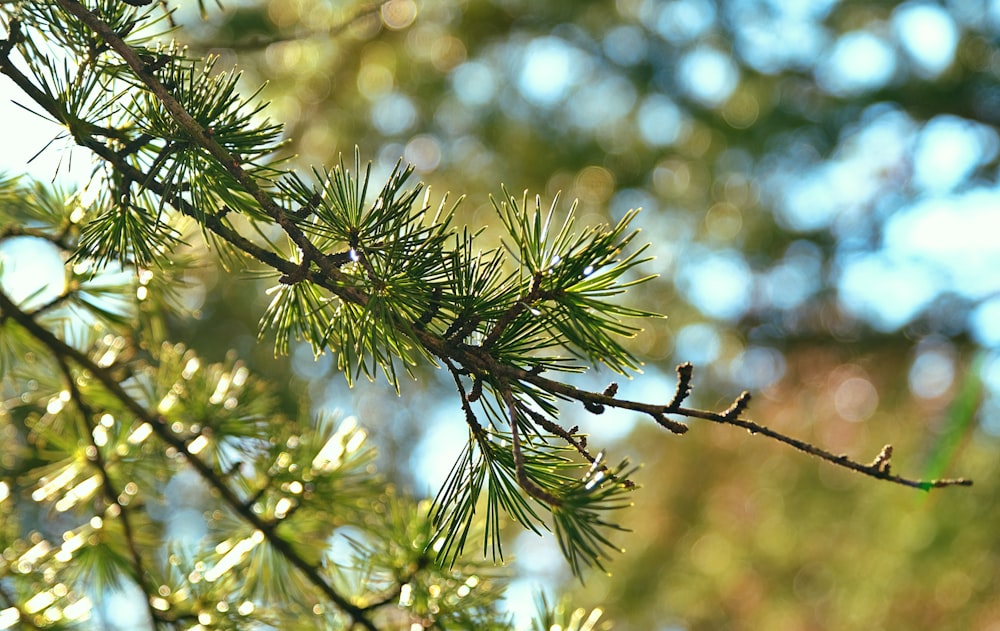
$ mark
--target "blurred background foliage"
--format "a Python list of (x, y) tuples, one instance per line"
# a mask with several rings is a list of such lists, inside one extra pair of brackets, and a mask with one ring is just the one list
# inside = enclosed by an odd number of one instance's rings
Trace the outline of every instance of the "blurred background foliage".
[[(456, 1), (396, 0), (377, 5), (319, 0), (236, 2), (202, 24), (190, 45), (243, 67), (248, 87), (266, 81), (275, 119), (284, 121), (299, 165), (330, 164), (360, 145), (384, 174), (402, 156), (435, 191), (467, 195), (458, 219), (472, 225), (497, 224), (487, 201), (499, 184), (579, 200), (585, 223), (615, 220), (632, 207), (643, 207), (638, 221), (657, 258), (644, 271), (661, 275), (628, 299), (670, 317), (650, 324), (633, 346), (648, 368), (622, 390), (634, 398), (668, 399), (676, 362), (691, 361), (696, 365), (694, 403), (721, 409), (744, 387), (755, 394), (750, 417), (860, 459), (893, 441), (897, 470), (917, 475), (970, 475), (977, 486), (925, 494), (860, 478), (734, 430), (698, 426), (681, 439), (624, 414), (579, 419), (597, 443), (645, 464), (622, 555), (608, 577), (592, 575), (584, 587), (571, 581), (550, 540), (518, 535), (512, 601), (525, 600), (534, 585), (556, 593), (560, 585), (603, 607), (619, 629), (1000, 629), (1000, 285), (1000, 191), (997, 180), (1000, 110), (1000, 4), (977, 0), (902, 3), (781, 0)], [(382, 458), (404, 485), (426, 492), (441, 481), (462, 434), (458, 411), (437, 405), (439, 381), (430, 374), (396, 398), (371, 385), (351, 394), (305, 351), (292, 359), (297, 378), (310, 383), (314, 407), (352, 405), (382, 442)], [(260, 311), (206, 290), (202, 309)]]
[[(284, 122), (297, 165), (330, 165), (360, 146), (382, 177), (401, 156), (435, 192), (465, 194), (458, 222), (499, 227), (487, 199), (500, 185), (580, 200), (581, 224), (617, 220), (632, 207), (644, 208), (637, 221), (657, 258), (642, 271), (660, 275), (627, 300), (670, 317), (649, 323), (632, 348), (647, 363), (644, 373), (621, 387), (627, 398), (665, 401), (673, 394), (673, 365), (686, 360), (696, 364), (693, 404), (722, 410), (742, 388), (753, 391), (750, 418), (860, 460), (893, 442), (896, 471), (909, 476), (972, 476), (977, 486), (925, 494), (860, 477), (728, 428), (696, 426), (680, 438), (624, 413), (578, 419), (592, 442), (646, 465), (634, 478), (641, 486), (612, 576), (589, 575), (585, 586), (571, 580), (551, 538), (517, 535), (511, 608), (530, 612), (532, 588), (575, 592), (580, 603), (604, 606), (618, 629), (969, 629), (1000, 631), (1000, 190), (997, 182), (1000, 114), (1000, 4), (983, 0), (880, 2), (777, 0), (421, 0), (393, 0), (375, 5), (325, 0), (230, 0), (200, 20), (195, 3), (183, 4), (177, 16), (193, 50), (221, 55), (220, 69), (237, 63), (250, 89), (265, 81), (272, 119)], [(341, 409), (358, 414), (380, 449), (380, 461), (403, 486), (433, 494), (457, 454), (464, 435), (461, 413), (439, 389), (450, 387), (443, 375), (425, 372), (397, 398), (383, 383), (348, 389), (327, 360), (298, 348), (288, 363), (272, 362), (270, 347), (256, 342), (256, 323), (267, 299), (254, 282), (228, 283), (223, 271), (208, 267), (190, 272), (181, 296), (199, 319), (172, 322), (173, 336), (217, 359), (233, 346), (265, 376), (293, 381), (287, 405), (305, 388), (314, 410)], [(611, 374), (583, 377), (599, 390)]]

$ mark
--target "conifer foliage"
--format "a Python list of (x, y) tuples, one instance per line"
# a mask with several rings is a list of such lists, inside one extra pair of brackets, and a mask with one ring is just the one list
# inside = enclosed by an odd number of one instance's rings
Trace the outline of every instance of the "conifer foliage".
[[(647, 279), (630, 212), (615, 225), (579, 226), (572, 206), (502, 189), (493, 201), (503, 243), (489, 245), (478, 230), (456, 226), (448, 199), (433, 200), (403, 164), (378, 183), (358, 152), (345, 163), (304, 174), (276, 159), (283, 128), (266, 118), (266, 105), (238, 91), (239, 76), (170, 43), (168, 4), (97, 0), (40, 0), (0, 4), (6, 36), (0, 43), (0, 70), (18, 86), (34, 111), (62, 124), (69, 139), (96, 155), (92, 180), (85, 190), (69, 192), (11, 178), (0, 180), (0, 240), (28, 236), (50, 242), (66, 260), (64, 287), (52, 298), (0, 296), (0, 355), (5, 403), (1, 410), (0, 625), (58, 629), (86, 619), (106, 588), (140, 589), (150, 625), (160, 628), (451, 628), (506, 629), (512, 624), (496, 605), (503, 588), (501, 527), (509, 519), (532, 531), (552, 530), (574, 574), (605, 566), (616, 546), (616, 514), (631, 504), (631, 466), (594, 452), (579, 429), (561, 422), (558, 404), (576, 403), (584, 416), (612, 407), (632, 410), (681, 435), (684, 416), (738, 426), (867, 475), (920, 488), (969, 483), (965, 480), (910, 480), (891, 473), (889, 447), (870, 466), (832, 454), (742, 418), (749, 394), (721, 413), (685, 408), (693, 368), (679, 366), (677, 390), (662, 401), (640, 402), (619, 396), (617, 384), (595, 392), (578, 389), (562, 378), (599, 364), (624, 375), (641, 364), (622, 344), (651, 313), (622, 305), (619, 295)], [(437, 366), (454, 380), (456, 421), (467, 426), (468, 442), (434, 501), (418, 501), (396, 492), (375, 474), (365, 432), (351, 419), (285, 417), (275, 411), (275, 386), (255, 377), (237, 357), (215, 365), (164, 334), (163, 317), (186, 315), (174, 292), (196, 260), (180, 245), (204, 240), (232, 273), (272, 278), (269, 305), (260, 316), (260, 338), (284, 353), (304, 342), (317, 355), (331, 353), (348, 381), (385, 379), (406, 397), (406, 374), (422, 363)], [(205, 534), (197, 544), (171, 542), (161, 515), (174, 508), (166, 488), (180, 479), (207, 491), (190, 502), (206, 515)], [(542, 601), (540, 618), (547, 629), (561, 614)]]

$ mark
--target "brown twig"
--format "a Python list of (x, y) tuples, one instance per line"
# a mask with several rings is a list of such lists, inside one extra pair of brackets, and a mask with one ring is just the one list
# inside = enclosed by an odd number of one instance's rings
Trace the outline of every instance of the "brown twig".
[(973, 481), (966, 478), (922, 480), (907, 478), (890, 473), (888, 468), (878, 458), (871, 464), (867, 465), (852, 459), (844, 454), (835, 454), (812, 444), (786, 435), (747, 419), (735, 418), (722, 414), (696, 409), (681, 408), (675, 413), (691, 418), (697, 418), (721, 424), (732, 425), (746, 429), (752, 434), (760, 434), (790, 446), (798, 450), (845, 468), (850, 469), (871, 477), (914, 488), (925, 490), (953, 486), (971, 486)]
[[(749, 401), (749, 395), (745, 393), (732, 406), (722, 413), (683, 407), (673, 407), (608, 397), (600, 393), (584, 391), (567, 384), (545, 378), (525, 370), (500, 364), (496, 362), (488, 362), (482, 368), (509, 379), (530, 383), (541, 389), (572, 400), (597, 402), (609, 407), (632, 410), (649, 415), (666, 428), (675, 433), (682, 434), (689, 429), (687, 425), (666, 419), (665, 415), (670, 414), (688, 418), (696, 418), (744, 428), (754, 434), (761, 434), (803, 452), (868, 476), (906, 486), (925, 490), (953, 486), (972, 486), (972, 480), (964, 478), (921, 480), (892, 474), (886, 469), (853, 460), (845, 455), (838, 455), (804, 441), (786, 435), (750, 420), (738, 417)], [(684, 388), (689, 388), (689, 378)], [(477, 357), (470, 361), (481, 361)], [(678, 390), (682, 385), (679, 379)]]
[(876, 457), (870, 466), (878, 470), (888, 474), (890, 472), (891, 464), (891, 458), (893, 450), (893, 446), (890, 444), (886, 444)]
[(676, 371), (678, 378), (674, 396), (667, 406), (668, 410), (678, 409), (682, 403), (690, 393), (692, 388), (691, 381), (693, 373), (693, 366), (689, 361), (676, 366)]
[(558, 506), (561, 502), (558, 498), (538, 485), (528, 476), (519, 433), (518, 404), (509, 383), (501, 381), (500, 386), (502, 395), (507, 407), (509, 424), (511, 429), (512, 446), (516, 476), (520, 486), (531, 496), (551, 506)]
[[(478, 397), (477, 395), (474, 399), (472, 395), (467, 394), (461, 380), (460, 371), (448, 357), (441, 357), (443, 362), (453, 377), (461, 402), (466, 421), (475, 435), (481, 435), (483, 428), (479, 423), (470, 404)], [(481, 380), (477, 378), (474, 382), (473, 389), (474, 394), (476, 391), (477, 384), (481, 393)]]
[(751, 394), (747, 391), (743, 391), (730, 407), (725, 410), (721, 415), (728, 419), (733, 420), (738, 419), (742, 413), (748, 406), (751, 399)]

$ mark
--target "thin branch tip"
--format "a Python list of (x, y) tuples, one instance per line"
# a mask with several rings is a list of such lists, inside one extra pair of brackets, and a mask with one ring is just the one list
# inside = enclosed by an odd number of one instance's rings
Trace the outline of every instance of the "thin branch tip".
[(871, 465), (872, 468), (881, 473), (890, 473), (892, 452), (894, 447), (890, 444), (886, 444), (875, 458)]
[(691, 381), (693, 373), (693, 365), (689, 362), (685, 362), (676, 366), (676, 371), (678, 380), (674, 395), (671, 401), (667, 406), (667, 410), (677, 410), (690, 393), (692, 388)]
[(752, 396), (749, 391), (743, 391), (730, 407), (722, 413), (722, 417), (727, 420), (734, 420), (739, 418), (743, 411), (745, 411), (748, 406)]

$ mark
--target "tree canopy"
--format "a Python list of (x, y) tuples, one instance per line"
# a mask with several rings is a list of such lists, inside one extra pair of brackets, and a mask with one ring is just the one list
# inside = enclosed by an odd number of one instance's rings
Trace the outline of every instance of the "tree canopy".
[[(167, 628), (512, 628), (500, 598), (521, 593), (502, 564), (515, 551), (514, 571), (548, 582), (535, 628), (595, 628), (603, 614), (627, 628), (986, 628), (997, 621), (998, 545), (986, 525), (996, 522), (997, 274), (996, 225), (995, 20), (965, 5), (744, 2), (391, 2), (353, 6), (309, 0), (234, 4), (54, 0), (4, 3), (0, 69), (13, 83), (18, 103), (63, 128), (56, 141), (88, 149), (94, 165), (84, 182), (52, 186), (11, 175), (0, 181), (0, 365), (4, 379), (0, 626), (151, 625)], [(916, 490), (967, 484), (975, 476), (978, 486), (925, 498)], [(141, 603), (133, 618), (116, 616), (113, 597)], [(563, 588), (586, 610), (550, 598)], [(54, 278), (39, 272), (47, 256), (58, 262)]]

